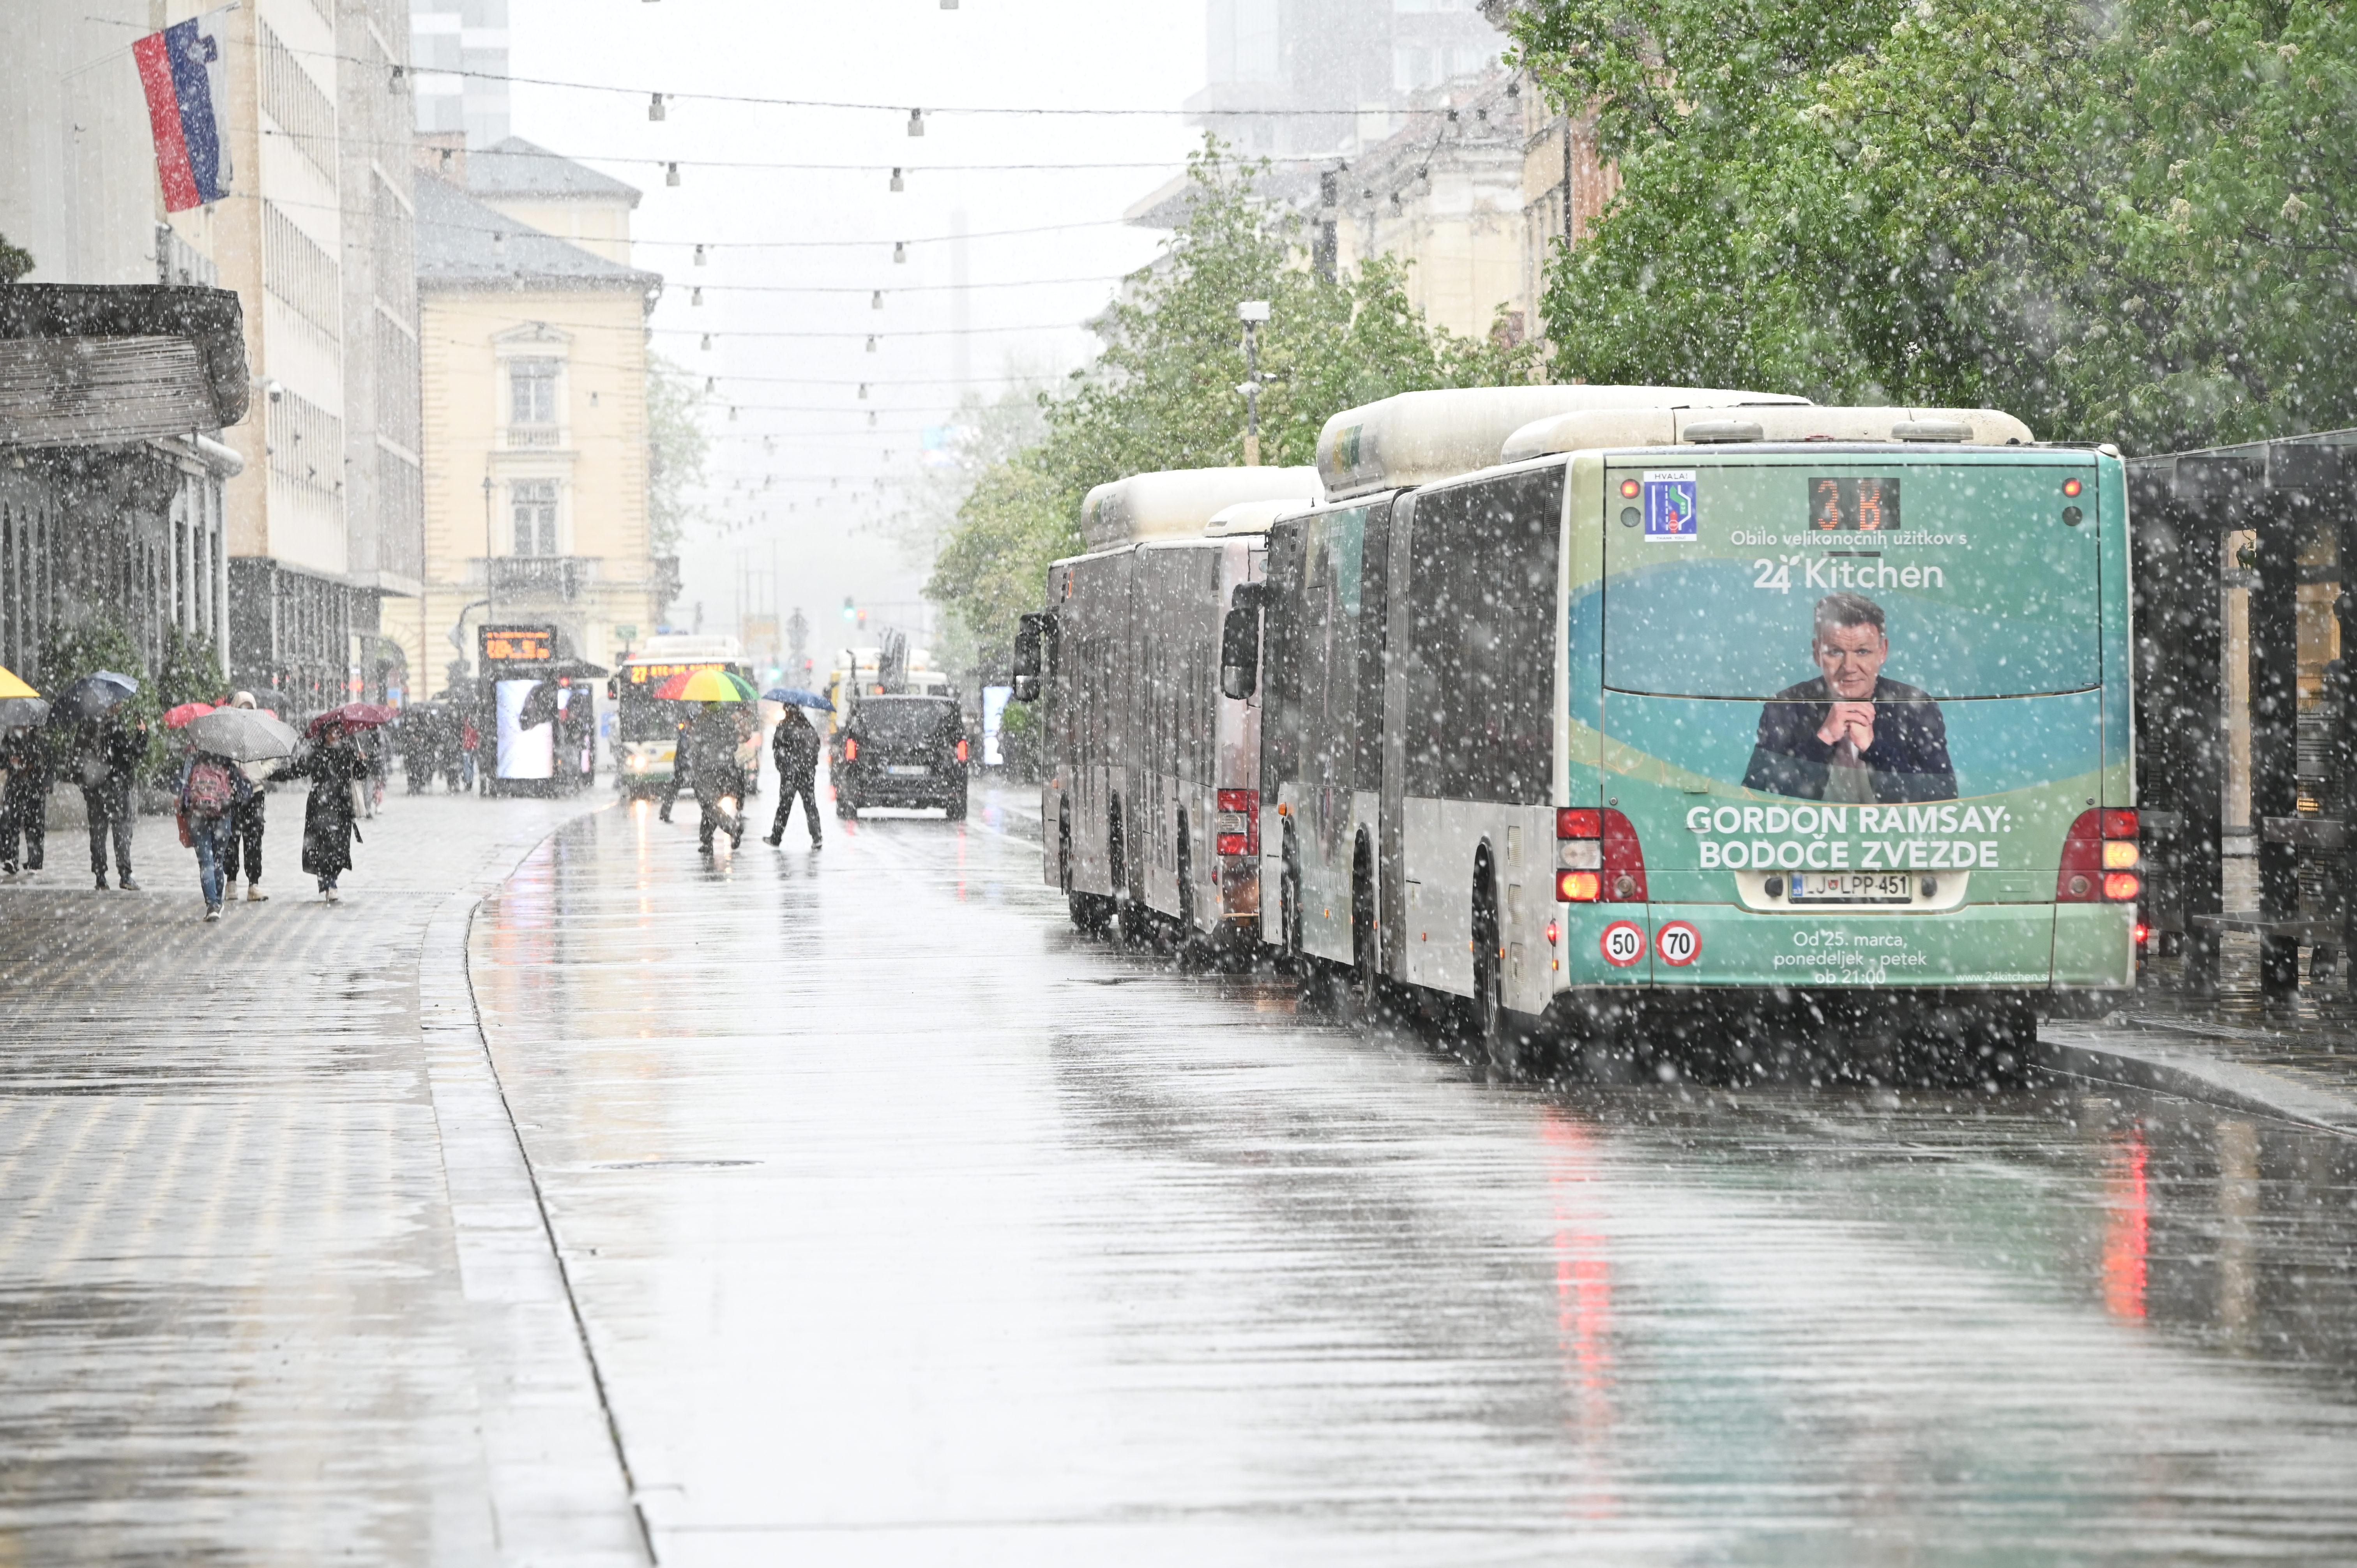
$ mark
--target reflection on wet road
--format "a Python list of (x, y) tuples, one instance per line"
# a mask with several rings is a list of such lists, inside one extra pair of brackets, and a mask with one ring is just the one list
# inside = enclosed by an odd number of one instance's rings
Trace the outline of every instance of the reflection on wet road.
[(1182, 973), (1074, 935), (1026, 843), (930, 819), (843, 823), (822, 854), (761, 845), (700, 865), (690, 830), (611, 811), (574, 824), (526, 865), (475, 924), (473, 977), (496, 1059), (552, 1214), (640, 1500), (665, 1563), (2179, 1562), (2252, 1554), (2324, 1562), (2357, 1557), (2357, 1152), (2330, 1136), (2071, 1084), (1996, 1097), (1813, 1090), (1497, 1089), (1417, 1038), (1361, 1035), (1297, 1011), (1279, 982)]

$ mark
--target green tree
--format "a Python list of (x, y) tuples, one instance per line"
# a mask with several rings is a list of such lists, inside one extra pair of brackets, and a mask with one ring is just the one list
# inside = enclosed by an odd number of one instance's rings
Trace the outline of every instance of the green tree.
[[(145, 721), (149, 728), (149, 747), (143, 773), (152, 777), (161, 769), (166, 754), (160, 720), (163, 710), (157, 681), (152, 680), (134, 638), (121, 620), (101, 614), (73, 625), (53, 624), (43, 644), (41, 662), (43, 690), (54, 693), (87, 675), (106, 670), (138, 680), (138, 690), (114, 711), (123, 722)], [(51, 746), (58, 761), (63, 764), (76, 739), (70, 727), (59, 725), (51, 730)]]
[(1803, 8), (1747, 0), (1526, 0), (1511, 17), (1519, 55), (1555, 102), (1598, 107), (1601, 141), (1625, 183), (1604, 220), (1553, 265), (1544, 312), (1558, 376), (1751, 386), (1830, 399), (1994, 404), (2021, 414), (2041, 434), (2160, 449), (2357, 422), (2357, 237), (2349, 200), (2357, 166), (2357, 31), (2337, 5), (2233, 0), (1854, 0)]
[(675, 554), (684, 532), (702, 521), (702, 511), (690, 498), (705, 481), (710, 442), (697, 417), (706, 404), (705, 396), (687, 371), (657, 356), (649, 356), (647, 373), (648, 511), (651, 552), (657, 556)]
[(8, 242), (4, 235), (0, 235), (0, 285), (13, 284), (35, 267), (36, 262), (31, 253)]
[(1245, 351), (1235, 307), (1245, 300), (1268, 300), (1272, 317), (1259, 331), (1262, 456), (1272, 465), (1310, 465), (1324, 420), (1343, 409), (1408, 390), (1529, 381), (1539, 365), (1535, 349), (1457, 337), (1428, 324), (1409, 302), (1402, 268), (1381, 257), (1333, 281), (1309, 269), (1302, 220), (1260, 190), (1266, 166), (1236, 160), (1210, 140), (1190, 161), (1189, 207), (1159, 261), (1127, 279), (1122, 295), (1095, 323), (1103, 349), (1058, 395), (1042, 394), (1043, 437), (980, 473), (943, 539), (926, 593), (949, 610), (955, 628), (983, 646), (1006, 647), (1020, 612), (1039, 606), (1049, 561), (1080, 549), (1079, 506), (1092, 486), (1136, 472), (1240, 464), (1243, 457)]

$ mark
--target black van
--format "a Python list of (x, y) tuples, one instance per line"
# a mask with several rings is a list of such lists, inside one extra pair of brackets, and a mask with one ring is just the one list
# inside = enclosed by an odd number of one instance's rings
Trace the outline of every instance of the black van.
[(838, 816), (851, 817), (864, 807), (941, 807), (952, 821), (966, 817), (970, 745), (959, 703), (952, 698), (918, 695), (878, 695), (858, 699), (838, 740), (833, 775)]

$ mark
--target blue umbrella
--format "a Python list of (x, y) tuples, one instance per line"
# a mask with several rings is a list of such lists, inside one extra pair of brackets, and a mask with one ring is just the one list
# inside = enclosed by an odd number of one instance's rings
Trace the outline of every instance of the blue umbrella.
[(128, 699), (138, 688), (138, 682), (133, 677), (102, 670), (73, 682), (54, 696), (52, 715), (73, 721), (98, 718)]
[(824, 695), (803, 689), (779, 687), (762, 693), (763, 699), (792, 706), (823, 710), (829, 709), (833, 705)]

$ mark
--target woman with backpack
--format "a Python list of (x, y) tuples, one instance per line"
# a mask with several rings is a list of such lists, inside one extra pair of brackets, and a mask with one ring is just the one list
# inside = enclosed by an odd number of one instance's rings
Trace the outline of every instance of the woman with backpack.
[(228, 758), (202, 752), (192, 755), (183, 773), (178, 792), (178, 818), (182, 842), (195, 850), (208, 922), (221, 919), (223, 899), (222, 860), (232, 841), (234, 818), (251, 789), (241, 769)]

